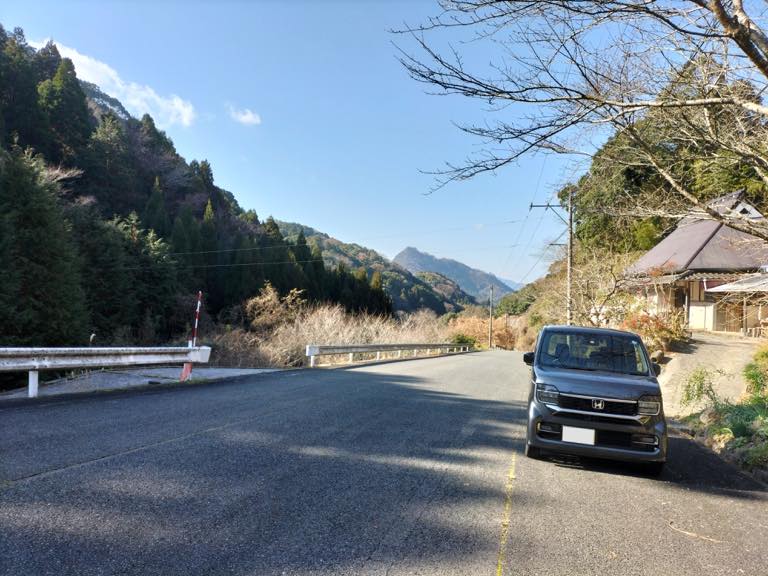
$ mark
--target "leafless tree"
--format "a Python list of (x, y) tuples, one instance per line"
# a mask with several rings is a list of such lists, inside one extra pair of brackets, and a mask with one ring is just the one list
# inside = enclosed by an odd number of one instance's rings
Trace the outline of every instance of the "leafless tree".
[[(592, 156), (609, 135), (620, 137), (625, 145), (612, 150), (614, 162), (654, 170), (661, 183), (658, 196), (635, 207), (638, 213), (678, 217), (693, 210), (768, 241), (768, 224), (737, 213), (718, 211), (694, 192), (684, 172), (678, 150), (686, 150), (685, 160), (748, 167), (768, 186), (768, 107), (761, 101), (768, 84), (767, 2), (708, 0), (441, 0), (441, 14), (421, 24), (399, 31), (411, 35), (416, 43), (415, 52), (401, 48), (401, 60), (411, 77), (432, 87), (438, 94), (453, 94), (478, 99), (491, 106), (488, 123), (460, 127), (485, 142), (482, 152), (438, 172), (438, 186), (504, 168), (525, 154), (539, 152)], [(497, 57), (488, 67), (476, 63), (475, 43), (491, 44)], [(447, 29), (465, 33), (460, 48), (446, 44), (440, 34)]]
[(620, 254), (611, 256), (591, 250), (584, 250), (580, 252), (578, 266), (574, 267), (572, 286), (572, 296), (574, 319), (578, 324), (595, 326), (612, 325), (619, 323), (627, 312), (631, 299), (626, 290), (628, 280), (624, 271), (635, 255)]

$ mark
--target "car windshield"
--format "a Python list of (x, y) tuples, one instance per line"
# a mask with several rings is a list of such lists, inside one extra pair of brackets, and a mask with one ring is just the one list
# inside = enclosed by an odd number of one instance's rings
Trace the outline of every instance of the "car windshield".
[(637, 336), (607, 333), (576, 332), (547, 330), (543, 333), (538, 362), (541, 366), (583, 370), (605, 371), (624, 374), (639, 375), (648, 374), (648, 364), (640, 340)]

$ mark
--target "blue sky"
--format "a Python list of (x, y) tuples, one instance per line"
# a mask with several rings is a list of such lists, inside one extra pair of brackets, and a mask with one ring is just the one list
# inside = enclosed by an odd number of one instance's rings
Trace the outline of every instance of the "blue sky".
[[(28, 0), (0, 5), (0, 21), (8, 30), (20, 25), (32, 43), (52, 37), (75, 62), (79, 73), (122, 100), (135, 115), (150, 111), (188, 160), (208, 158), (217, 184), (233, 192), (243, 207), (254, 209), (262, 219), (270, 215), (283, 220), (301, 222), (344, 240), (374, 248), (390, 258), (408, 244), (442, 257), (451, 257), (512, 280), (531, 279), (546, 272), (546, 258), (534, 267), (544, 246), (562, 233), (563, 225), (554, 215), (527, 211), (530, 201), (544, 202), (575, 170), (561, 157), (532, 156), (496, 175), (451, 185), (429, 195), (432, 178), (419, 172), (441, 167), (445, 161), (460, 161), (479, 146), (451, 124), (486, 118), (482, 104), (461, 98), (427, 95), (424, 87), (409, 78), (397, 60), (393, 41), (411, 50), (408, 40), (387, 32), (407, 22), (416, 23), (438, 11), (435, 1), (381, 2), (148, 2), (37, 2)], [(477, 62), (491, 61), (495, 55), (476, 50), (472, 57)]]

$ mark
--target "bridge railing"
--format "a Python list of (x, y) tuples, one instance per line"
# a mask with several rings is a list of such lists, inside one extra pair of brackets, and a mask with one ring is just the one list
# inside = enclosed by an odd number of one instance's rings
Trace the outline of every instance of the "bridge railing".
[(314, 367), (318, 364), (316, 360), (318, 356), (343, 355), (348, 355), (348, 362), (353, 363), (356, 355), (375, 355), (376, 360), (382, 360), (382, 353), (386, 354), (397, 353), (396, 358), (403, 358), (403, 352), (411, 352), (414, 357), (420, 352), (426, 351), (428, 356), (435, 352), (436, 355), (467, 352), (471, 350), (472, 346), (465, 344), (439, 343), (427, 344), (387, 344), (365, 345), (307, 345), (306, 350), (306, 355), (310, 360), (310, 367)]
[(38, 371), (49, 370), (82, 369), (100, 367), (138, 366), (166, 364), (205, 363), (209, 361), (211, 349), (207, 347), (93, 347), (89, 348), (0, 348), (0, 372), (29, 371), (28, 397), (38, 397)]

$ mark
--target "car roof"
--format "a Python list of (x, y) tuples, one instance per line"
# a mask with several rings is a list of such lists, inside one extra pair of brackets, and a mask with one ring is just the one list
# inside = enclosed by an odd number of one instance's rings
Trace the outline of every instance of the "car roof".
[(614, 335), (629, 336), (638, 338), (642, 338), (635, 333), (616, 329), (584, 326), (562, 325), (547, 325), (542, 328), (542, 331), (561, 331), (579, 334), (597, 334)]

